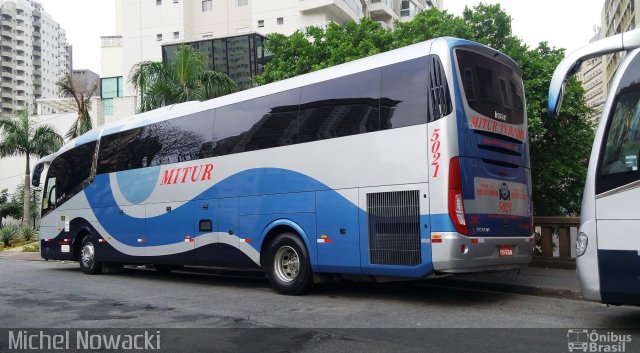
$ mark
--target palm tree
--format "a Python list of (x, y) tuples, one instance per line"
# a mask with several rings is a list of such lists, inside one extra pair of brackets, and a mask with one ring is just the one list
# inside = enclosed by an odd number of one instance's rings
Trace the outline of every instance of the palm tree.
[(30, 225), (31, 206), (30, 156), (42, 157), (52, 153), (59, 149), (63, 143), (63, 138), (55, 130), (52, 126), (45, 124), (36, 125), (28, 116), (28, 106), (25, 110), (17, 112), (13, 118), (0, 117), (0, 157), (3, 158), (9, 156), (26, 156), (26, 165), (24, 179), (24, 196), (22, 225)]
[(238, 85), (224, 73), (208, 70), (202, 53), (186, 45), (182, 45), (178, 50), (174, 61), (166, 63), (160, 62), (143, 61), (134, 66), (130, 74), (129, 79), (141, 96), (139, 110), (142, 112), (152, 110), (166, 105), (180, 103), (194, 100), (203, 101), (238, 91)]
[(82, 91), (73, 81), (71, 74), (67, 74), (60, 79), (56, 84), (59, 93), (62, 97), (74, 99), (78, 110), (78, 117), (65, 136), (67, 138), (72, 139), (92, 129), (92, 123), (89, 111), (91, 107), (91, 99), (99, 86), (99, 80), (94, 81), (86, 91)]

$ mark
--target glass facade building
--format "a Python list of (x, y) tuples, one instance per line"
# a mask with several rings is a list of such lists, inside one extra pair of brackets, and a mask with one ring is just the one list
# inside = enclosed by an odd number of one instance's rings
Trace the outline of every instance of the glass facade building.
[(223, 38), (211, 39), (166, 45), (162, 46), (162, 52), (163, 62), (170, 62), (175, 58), (175, 54), (181, 45), (186, 44), (199, 51), (204, 55), (208, 69), (227, 74), (230, 78), (236, 82), (241, 90), (253, 87), (257, 75), (261, 73), (267, 58), (264, 48), (265, 37), (255, 33)]

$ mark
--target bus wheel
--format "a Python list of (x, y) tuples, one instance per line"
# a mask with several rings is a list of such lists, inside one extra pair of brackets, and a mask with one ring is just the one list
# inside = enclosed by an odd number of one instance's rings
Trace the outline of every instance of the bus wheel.
[(83, 241), (81, 246), (81, 250), (79, 260), (80, 266), (82, 270), (85, 274), (97, 274), (101, 273), (102, 268), (102, 264), (96, 260), (96, 249), (93, 243), (88, 236)]
[(267, 256), (265, 272), (272, 287), (281, 294), (290, 295), (295, 295), (302, 294), (311, 288), (313, 280), (308, 253), (304, 243), (297, 235), (290, 233), (283, 233), (276, 237), (270, 244), (266, 252)]

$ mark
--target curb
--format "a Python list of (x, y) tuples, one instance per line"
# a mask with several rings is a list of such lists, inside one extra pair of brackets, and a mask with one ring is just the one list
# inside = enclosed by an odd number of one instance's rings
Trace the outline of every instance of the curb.
[(428, 282), (423, 282), (424, 285), (429, 286), (431, 285), (445, 287), (449, 287), (459, 289), (466, 289), (508, 293), (546, 297), (561, 299), (565, 299), (583, 301), (588, 301), (582, 297), (581, 292), (568, 289), (564, 289), (544, 287), (537, 287), (518, 284), (514, 284), (490, 282), (446, 278), (442, 278)]

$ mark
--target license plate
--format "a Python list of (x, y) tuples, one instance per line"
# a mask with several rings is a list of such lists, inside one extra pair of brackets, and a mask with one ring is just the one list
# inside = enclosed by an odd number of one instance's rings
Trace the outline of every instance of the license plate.
[(508, 257), (513, 256), (513, 247), (511, 246), (500, 246), (499, 249), (499, 255), (502, 257)]

